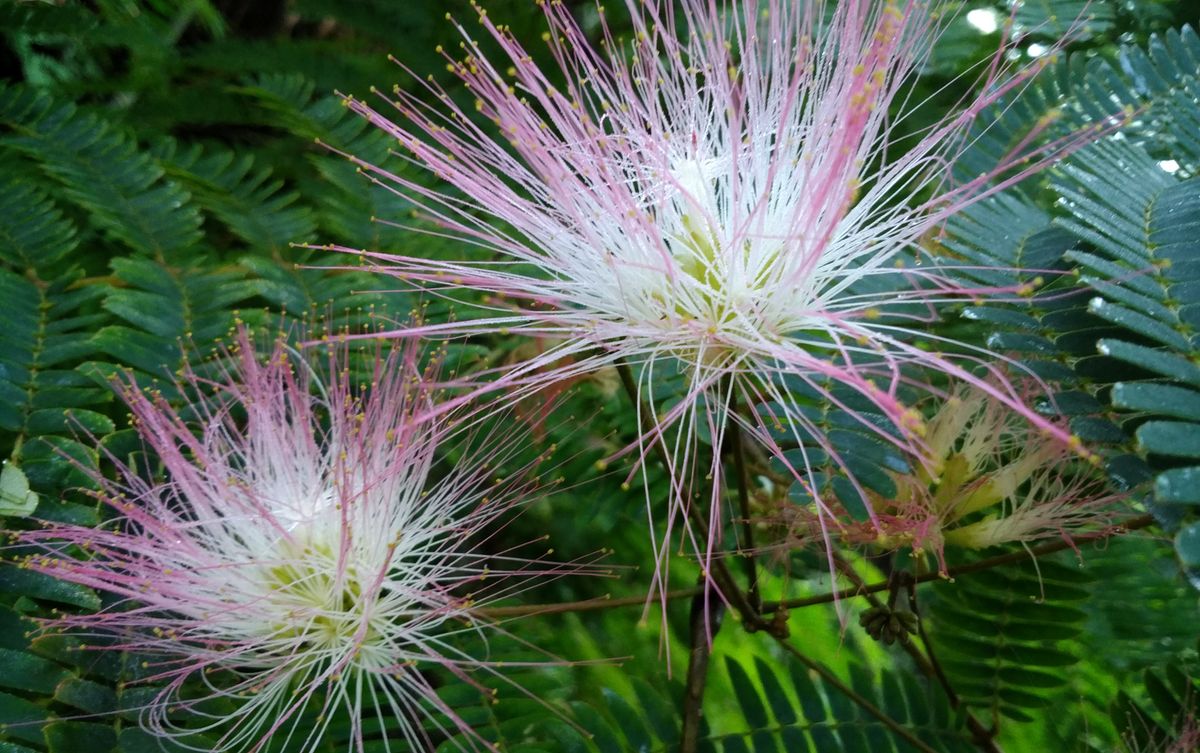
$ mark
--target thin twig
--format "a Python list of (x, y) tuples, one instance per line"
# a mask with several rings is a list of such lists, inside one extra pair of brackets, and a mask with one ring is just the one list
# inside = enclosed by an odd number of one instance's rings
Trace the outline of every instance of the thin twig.
[(711, 599), (712, 583), (708, 580), (708, 585), (693, 597), (690, 613), (690, 650), (688, 667), (683, 697), (683, 709), (679, 753), (696, 753), (700, 737), (700, 728), (707, 677), (711, 654), (711, 638), (720, 628), (724, 607), (719, 599)]
[[(761, 612), (762, 602), (759, 587), (750, 505), (748, 472), (746, 463), (744, 441), (741, 430), (736, 421), (731, 417), (728, 421), (726, 430), (730, 445), (730, 452), (733, 458), (737, 492), (741, 518), (742, 540), (739, 547), (745, 564), (746, 576), (748, 580), (747, 599), (756, 612)], [(731, 411), (736, 411), (736, 403), (731, 403)]]
[[(679, 753), (696, 753), (699, 742), (703, 704), (713, 639), (721, 627), (724, 605), (716, 594), (712, 579), (702, 574), (701, 581), (704, 590), (692, 599), (689, 622), (690, 642), (689, 664), (684, 688), (681, 731)], [(735, 421), (728, 418), (725, 427), (725, 437), (729, 443), (729, 449), (734, 458), (737, 491), (746, 537), (750, 535), (748, 482), (739, 427)], [(758, 592), (755, 557), (748, 553), (743, 559), (749, 584), (747, 600), (756, 616), (761, 602)], [(720, 482), (725, 474), (713, 474), (712, 481), (711, 509), (709, 519), (720, 519), (722, 492)], [(743, 544), (746, 552), (754, 552), (753, 540), (747, 537)], [(729, 588), (737, 592), (737, 584), (729, 584)], [(736, 402), (729, 408), (736, 411)], [(627, 377), (632, 381), (632, 375), (627, 373)], [(631, 399), (635, 399), (635, 393), (630, 394)]]
[(783, 649), (791, 654), (807, 667), (818, 674), (827, 682), (868, 713), (880, 720), (888, 729), (922, 753), (936, 753), (936, 751), (918, 738), (902, 724), (891, 717), (866, 698), (852, 689), (826, 667), (805, 655), (792, 645), (788, 640), (775, 636)]
[[(616, 607), (644, 605), (647, 597), (639, 596), (612, 598), (608, 596), (574, 602), (504, 606), (475, 609), (474, 613), (482, 617), (499, 618), (541, 614), (590, 611)], [(948, 569), (945, 575), (935, 572), (912, 577), (912, 584), (917, 584), (965, 575), (1020, 561), (1032, 556), (1044, 556), (1070, 547), (1064, 542), (1056, 542), (1026, 551), (1009, 553)], [(891, 580), (851, 587), (832, 592), (780, 601), (764, 602), (760, 614), (766, 614), (829, 603), (861, 595), (886, 591), (891, 587)], [(1153, 517), (1147, 515), (1130, 519), (1118, 527), (1126, 532), (1147, 528), (1154, 523)], [(691, 597), (701, 592), (700, 586), (669, 591), (662, 597), (671, 600)]]
[[(922, 673), (929, 677), (936, 679), (946, 694), (952, 708), (956, 710), (962, 708), (962, 703), (950, 683), (948, 678), (938, 665), (929, 660), (912, 642), (903, 645), (906, 651)], [(995, 740), (996, 730), (987, 729), (970, 711), (963, 709), (963, 714), (968, 728), (972, 735), (973, 742), (983, 751), (987, 753), (1004, 753)], [(924, 632), (922, 628), (921, 633), (924, 641)]]
[[(693, 597), (690, 622), (691, 649), (685, 688), (680, 753), (695, 753), (698, 745), (704, 693), (711, 650), (711, 639), (720, 626), (724, 607), (720, 598), (713, 599), (716, 590), (730, 603), (742, 619), (744, 628), (753, 633), (767, 626), (761, 619), (756, 604), (748, 599), (737, 585), (723, 560), (711, 560), (711, 572), (705, 571), (700, 575), (704, 587)], [(651, 422), (649, 409), (641, 403), (631, 369), (625, 362), (618, 362), (617, 369), (624, 388), (642, 419), (639, 428), (644, 434), (654, 435), (657, 431)], [(708, 527), (699, 510), (693, 505), (685, 504), (687, 515), (701, 538), (708, 539)], [(734, 440), (739, 451), (738, 466), (742, 471), (739, 480), (739, 496), (744, 498), (743, 512), (748, 514), (748, 491), (740, 455), (741, 444), (734, 424)], [(670, 469), (671, 464), (660, 434), (650, 440), (665, 468)], [(749, 571), (753, 593), (757, 593), (752, 557)]]
[[(914, 583), (951, 579), (959, 576), (1054, 553), (1074, 547), (1076, 543), (1104, 538), (1117, 532), (1094, 536), (1079, 536), (1073, 541), (1057, 541), (1022, 551), (1009, 553), (950, 568), (946, 572), (932, 571), (914, 577)], [(763, 603), (762, 614), (839, 601), (863, 594), (880, 592), (890, 589), (891, 581), (882, 581), (816, 595)], [(1118, 526), (1119, 532), (1128, 532), (1145, 528), (1156, 523), (1151, 515), (1142, 515), (1127, 520)]]
[[(916, 616), (918, 634), (923, 644), (928, 662), (928, 666), (925, 671), (935, 677), (941, 685), (954, 709), (958, 709), (962, 703), (936, 655), (919, 609), (914, 579), (906, 572), (902, 577), (902, 583), (907, 593), (910, 611)], [(997, 729), (988, 729), (972, 715), (968, 712), (965, 717), (968, 725), (980, 747), (990, 753), (1001, 753), (994, 739)], [(919, 653), (909, 652), (916, 661), (919, 657)]]
[[(495, 619), (533, 615), (595, 611), (615, 607), (646, 605), (647, 599), (645, 595), (614, 598), (607, 596), (571, 602), (503, 606), (480, 608), (471, 611), (474, 615), (487, 619)], [(662, 596), (667, 600), (673, 600), (695, 596), (703, 591), (702, 586), (669, 591)]]
[[(924, 642), (928, 657), (905, 636), (899, 641), (900, 646), (912, 659), (922, 673), (938, 682), (946, 695), (952, 708), (957, 710), (963, 705), (960, 698), (932, 652), (931, 645), (915, 607), (915, 580), (909, 576), (907, 583), (912, 610), (917, 617), (918, 633)], [(963, 716), (974, 741), (984, 753), (1003, 753), (994, 740), (995, 732), (987, 728), (968, 709), (963, 709)], [(839, 571), (863, 589), (866, 585), (852, 565), (840, 556), (835, 554), (835, 563)], [(886, 605), (871, 592), (863, 592), (863, 596), (870, 602), (873, 607), (891, 610), (894, 606), (894, 594)], [(897, 585), (893, 580), (891, 585)]]
[(917, 626), (918, 634), (924, 646), (930, 669), (943, 688), (952, 706), (957, 709), (962, 701), (952, 686), (949, 679), (935, 653), (931, 641), (926, 630), (922, 616), (919, 611), (916, 595), (915, 585), (909, 578), (905, 584), (910, 610), (917, 618)]

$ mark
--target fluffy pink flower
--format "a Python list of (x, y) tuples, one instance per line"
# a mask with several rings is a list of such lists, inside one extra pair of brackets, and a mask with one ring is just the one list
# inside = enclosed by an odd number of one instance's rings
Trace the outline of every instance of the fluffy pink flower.
[[(452, 262), (352, 249), (380, 271), (434, 292), (467, 288), (487, 293), (478, 317), (400, 331), (402, 335), (510, 333), (561, 338), (561, 344), (504, 373), (499, 383), (536, 387), (622, 361), (634, 367), (643, 398), (662, 374), (684, 374), (682, 401), (654, 406), (656, 430), (638, 440), (639, 458), (657, 441), (666, 444), (675, 484), (668, 529), (691, 502), (691, 478), (711, 477), (710, 537), (720, 536), (721, 443), (731, 420), (774, 449), (766, 425), (779, 426), (801, 447), (820, 447), (835, 465), (846, 466), (792, 387), (817, 393), (884, 440), (922, 457), (922, 418), (899, 398), (904, 385), (925, 386), (930, 370), (976, 386), (1048, 433), (1067, 441), (1065, 430), (1028, 410), (1009, 383), (980, 377), (999, 356), (933, 337), (921, 329), (942, 303), (987, 295), (1014, 296), (1018, 288), (984, 289), (962, 282), (919, 247), (949, 216), (1036, 171), (1084, 137), (1040, 142), (1041, 122), (988, 173), (956, 184), (948, 169), (969, 144), (969, 133), (985, 109), (1023, 86), (1043, 63), (1013, 71), (1000, 51), (980, 75), (977, 100), (901, 141), (894, 128), (918, 107), (904, 95), (939, 33), (938, 4), (903, 0), (790, 1), (626, 0), (636, 29), (632, 43), (615, 40), (601, 17), (602, 40), (596, 49), (562, 2), (542, 2), (550, 28), (544, 38), (558, 68), (541, 71), (521, 42), (477, 8), (482, 29), (503, 51), (503, 60), (488, 60), (464, 26), (461, 59), (446, 58), (492, 129), (432, 82), (427, 93), (380, 94), (377, 105), (349, 97), (347, 105), (398, 141), (408, 164), (429, 171), (451, 188), (432, 188), (425, 178), (356, 160), (366, 175), (420, 205), (446, 232), (486, 251), (479, 261)], [(816, 484), (818, 459), (806, 454), (789, 468), (796, 481), (809, 485), (824, 523), (832, 513)], [(864, 395), (892, 426), (884, 426), (833, 397), (832, 382)], [(914, 346), (914, 331), (929, 341), (969, 354), (956, 356)], [(712, 453), (701, 445), (701, 435), (712, 436)], [(717, 541), (695, 543), (711, 554)], [(696, 470), (712, 456), (710, 473)]]
[[(183, 737), (201, 728), (218, 739), (213, 750), (246, 752), (285, 738), (305, 753), (319, 748), (329, 722), (342, 713), (350, 720), (354, 750), (363, 750), (363, 722), (374, 716), (418, 750), (446, 732), (437, 714), (470, 731), (438, 697), (424, 672), (438, 666), (475, 685), (467, 672), (496, 672), (495, 665), (459, 647), (466, 638), (484, 639), (499, 626), (478, 617), (473, 608), (523, 590), (533, 578), (574, 569), (479, 551), (504, 515), (533, 487), (532, 483), (492, 478), (506, 451), (470, 449), (443, 479), (432, 474), (437, 444), (454, 433), (448, 420), (414, 421), (430, 409), (429, 379), (417, 369), (413, 347), (375, 358), (366, 377), (351, 372), (348, 355), (334, 348), (327, 373), (293, 360), (283, 343), (261, 364), (244, 332), (231, 356), (232, 368), (212, 382), (189, 371), (180, 386), (193, 400), (180, 409), (129, 384), (124, 393), (142, 441), (164, 468), (167, 480), (156, 484), (116, 460), (118, 480), (93, 472), (100, 498), (117, 516), (99, 529), (53, 523), (19, 536), (19, 543), (41, 549), (25, 566), (118, 596), (118, 602), (98, 613), (63, 617), (48, 626), (118, 636), (111, 648), (149, 655), (150, 681), (164, 686), (143, 714), (143, 726), (158, 735)], [(211, 698), (234, 702), (230, 716), (204, 710)], [(311, 728), (297, 723), (305, 710), (319, 714)], [(178, 712), (190, 712), (186, 724), (175, 726)]]

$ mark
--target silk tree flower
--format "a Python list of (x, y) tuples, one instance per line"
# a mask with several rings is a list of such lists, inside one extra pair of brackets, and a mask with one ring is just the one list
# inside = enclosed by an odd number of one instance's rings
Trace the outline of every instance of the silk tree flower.
[[(474, 608), (519, 592), (538, 579), (581, 568), (520, 559), (510, 552), (490, 554), (477, 548), (495, 534), (499, 520), (533, 490), (534, 483), (493, 478), (509, 451), (475, 443), (442, 479), (432, 474), (437, 446), (455, 433), (448, 418), (417, 420), (430, 411), (430, 373), (417, 370), (415, 345), (375, 357), (367, 385), (353, 382), (347, 353), (333, 349), (326, 377), (279, 343), (263, 364), (243, 331), (224, 374), (212, 381), (187, 372), (179, 387), (196, 398), (179, 409), (130, 383), (123, 392), (144, 445), (162, 465), (167, 480), (155, 484), (115, 458), (117, 481), (93, 471), (99, 498), (117, 517), (99, 529), (49, 522), (41, 529), (20, 534), (19, 543), (40, 549), (24, 566), (115, 595), (116, 604), (97, 613), (63, 617), (47, 627), (118, 637), (110, 647), (148, 657), (149, 680), (163, 687), (142, 715), (142, 725), (155, 734), (185, 739), (199, 729), (217, 738), (212, 750), (244, 752), (287, 741), (305, 753), (320, 749), (330, 721), (342, 713), (349, 719), (352, 750), (364, 751), (364, 724), (375, 715), (415, 749), (431, 749), (433, 738), (470, 729), (437, 696), (425, 671), (439, 667), (483, 689), (473, 677), (497, 671), (490, 661), (460, 647), (461, 642), (504, 629), (477, 615)], [(212, 700), (232, 702), (233, 712), (212, 712)], [(177, 726), (178, 713), (187, 713), (189, 722)]]
[(1109, 491), (1096, 456), (1079, 457), (1081, 451), (1041, 432), (1000, 402), (975, 388), (960, 385), (944, 402), (928, 423), (926, 445), (932, 465), (907, 475), (894, 474), (898, 491), (891, 499), (872, 497), (878, 525), (852, 527), (847, 536), (851, 541), (866, 541), (888, 548), (910, 545), (916, 554), (933, 555), (945, 571), (944, 551), (948, 547), (980, 549), (1016, 542), (1026, 543), (1056, 537), (1071, 541), (1077, 537), (1110, 534), (1123, 496)]
[[(1052, 116), (1037, 122), (988, 173), (956, 183), (949, 168), (967, 148), (984, 111), (1023, 87), (1052, 55), (1021, 69), (1006, 63), (1005, 48), (980, 69), (976, 98), (937, 122), (902, 135), (897, 126), (918, 109), (905, 84), (920, 70), (942, 28), (937, 2), (805, 1), (626, 0), (634, 28), (633, 42), (617, 41), (601, 13), (600, 42), (594, 46), (563, 2), (541, 2), (550, 28), (543, 38), (556, 65), (543, 70), (520, 40), (476, 6), (482, 30), (503, 53), (491, 60), (463, 25), (462, 58), (447, 56), (448, 68), (474, 98), (474, 109), (430, 80), (426, 92), (375, 92), (378, 100), (345, 99), (347, 105), (397, 141), (403, 168), (396, 171), (346, 155), (371, 179), (413, 202), (446, 233), (482, 250), (479, 260), (454, 262), (342, 247), (379, 271), (438, 294), (465, 289), (483, 292), (478, 317), (397, 331), (398, 336), (508, 334), (560, 338), (560, 344), (503, 373), (491, 387), (538, 387), (615, 364), (631, 364), (642, 399), (665, 372), (686, 375), (682, 401), (652, 404), (652, 429), (626, 450), (642, 460), (655, 442), (666, 448), (674, 485), (668, 532), (693, 501), (693, 478), (712, 479), (707, 542), (695, 542), (711, 556), (719, 533), (722, 442), (733, 423), (775, 450), (767, 424), (781, 426), (800, 447), (819, 447), (838, 467), (847, 465), (791, 386), (814, 390), (872, 432), (918, 456), (926, 454), (921, 416), (900, 398), (906, 386), (924, 386), (932, 371), (978, 387), (1044, 431), (1067, 442), (1066, 430), (1027, 409), (1009, 383), (982, 378), (1002, 357), (929, 334), (941, 304), (990, 296), (1016, 296), (1021, 288), (979, 288), (924, 248), (949, 216), (1037, 171), (1096, 132), (1042, 140)], [(816, 455), (806, 455), (789, 472), (810, 490), (824, 526), (836, 514), (819, 487)], [(827, 385), (833, 382), (862, 393), (887, 423), (837, 402)], [(423, 169), (450, 187), (432, 187)], [(670, 537), (656, 546), (664, 562)], [(711, 455), (712, 470), (696, 472)]]

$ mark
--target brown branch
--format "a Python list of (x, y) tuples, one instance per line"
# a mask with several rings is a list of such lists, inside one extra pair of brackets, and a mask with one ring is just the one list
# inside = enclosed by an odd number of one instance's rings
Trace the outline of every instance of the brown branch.
[[(719, 629), (724, 608), (721, 599), (726, 599), (742, 619), (743, 626), (749, 633), (765, 628), (757, 607), (757, 577), (754, 560), (750, 556), (748, 570), (752, 597), (748, 599), (738, 586), (724, 561), (719, 559), (710, 561), (712, 572), (702, 571), (700, 592), (693, 597), (690, 620), (690, 647), (689, 664), (684, 693), (684, 704), (679, 753), (695, 753), (700, 739), (700, 724), (709, 663), (711, 655), (711, 638)], [(618, 361), (617, 369), (624, 388), (642, 419), (640, 429), (645, 435), (651, 435), (651, 442), (665, 468), (670, 470), (671, 463), (663, 444), (663, 438), (651, 421), (649, 409), (640, 402), (630, 366)], [(748, 490), (739, 432), (734, 422), (731, 441), (736, 449), (735, 461), (738, 469), (738, 491), (747, 528), (749, 524), (749, 507)], [(701, 539), (708, 539), (708, 524), (697, 507), (685, 502), (686, 513)]]
[[(724, 606), (716, 597), (710, 580), (707, 587), (693, 597), (689, 618), (690, 634), (690, 647), (689, 662), (683, 697), (683, 709), (679, 753), (696, 753), (700, 737), (700, 728), (707, 677), (711, 654), (711, 638), (720, 629)], [(710, 606), (710, 598), (716, 603)]]
[[(756, 612), (761, 612), (762, 602), (759, 587), (750, 505), (748, 472), (746, 463), (744, 441), (741, 431), (735, 420), (731, 417), (726, 429), (730, 444), (730, 452), (733, 458), (739, 507), (742, 520), (741, 524), (743, 541), (738, 545), (744, 561), (748, 583), (747, 599)], [(731, 410), (736, 410), (736, 406), (731, 406)]]
[[(1105, 538), (1111, 535), (1142, 529), (1152, 525), (1156, 522), (1150, 514), (1127, 519), (1115, 532), (1093, 536), (1079, 536), (1074, 542), (1056, 541), (1023, 551), (1009, 553), (950, 568), (946, 572), (934, 571), (913, 577), (915, 583), (949, 579), (959, 576), (1054, 553), (1074, 547), (1075, 543)], [(834, 602), (864, 594), (881, 592), (890, 589), (890, 581), (882, 581), (877, 583), (853, 587), (817, 595), (764, 603), (761, 612), (765, 614), (809, 606)]]
[[(505, 606), (474, 609), (473, 613), (481, 617), (492, 619), (533, 615), (591, 611), (609, 608), (642, 605), (646, 603), (646, 596), (635, 596), (615, 598), (607, 596), (573, 602)], [(1026, 551), (1009, 553), (948, 569), (945, 575), (935, 572), (912, 577), (915, 584), (960, 576), (1023, 560), (1031, 556), (1042, 556), (1071, 548), (1066, 542), (1054, 542)], [(838, 601), (856, 596), (888, 590), (892, 586), (889, 580), (811, 596), (764, 603), (760, 614), (768, 614)], [(1125, 532), (1143, 529), (1155, 523), (1150, 515), (1130, 519), (1118, 527)], [(693, 597), (703, 589), (698, 586), (669, 591), (662, 597), (669, 600)]]
[[(954, 690), (948, 678), (937, 664), (927, 658), (912, 642), (904, 644), (904, 648), (922, 673), (938, 681), (954, 710), (959, 710), (963, 703)], [(979, 748), (987, 753), (1004, 753), (995, 740), (996, 730), (987, 729), (969, 710), (964, 709), (962, 713), (973, 740)], [(927, 640), (922, 627), (921, 636), (923, 640)]]
[[(926, 647), (927, 657), (909, 640), (907, 634), (898, 642), (924, 675), (937, 681), (942, 688), (952, 708), (958, 711), (962, 705), (962, 701), (934, 656), (931, 648), (931, 644), (916, 609), (915, 580), (909, 576), (906, 584), (909, 590), (909, 597), (912, 610), (917, 617), (917, 629)], [(968, 709), (963, 708), (962, 713), (976, 745), (986, 753), (1003, 753), (994, 740), (995, 731), (987, 729)], [(840, 556), (835, 554), (834, 559), (836, 567), (862, 589), (867, 586), (852, 565)], [(864, 591), (862, 595), (876, 608), (885, 608), (889, 610), (894, 609), (895, 591), (886, 605), (870, 591)], [(889, 585), (897, 585), (892, 580)]]
[[(786, 623), (769, 623), (763, 620), (757, 605), (751, 603), (739, 588), (722, 560), (713, 560), (712, 581), (742, 618), (743, 627), (749, 632), (764, 631), (776, 639), (783, 648), (882, 723), (921, 753), (937, 753), (905, 727), (844, 683), (826, 667), (804, 655), (787, 640)], [(688, 689), (685, 689), (685, 716), (681, 741), (681, 753), (692, 753), (698, 740), (699, 722), (699, 710), (702, 703), (703, 679), (692, 679), (706, 672), (711, 647), (704, 638), (697, 652), (697, 624), (703, 624), (704, 615), (708, 610), (703, 603), (698, 604), (701, 617), (697, 617), (697, 602), (704, 598), (702, 594), (694, 597), (692, 620), (693, 653), (689, 665)], [(622, 362), (617, 367), (623, 384), (631, 399), (637, 404), (637, 389), (628, 366)], [(702, 519), (695, 507), (689, 505), (687, 509), (689, 517), (701, 536), (707, 536), (707, 522)], [(667, 468), (671, 467), (659, 437), (654, 444)], [(652, 433), (654, 427), (642, 425), (642, 432)], [(748, 512), (748, 496), (743, 512)], [(647, 415), (643, 408), (640, 414)]]
[[(472, 614), (485, 619), (496, 619), (534, 615), (596, 611), (616, 607), (643, 605), (647, 603), (646, 595), (615, 598), (607, 596), (577, 601), (557, 603), (502, 606), (472, 609)], [(702, 586), (676, 590), (665, 593), (662, 598), (672, 600), (690, 597), (702, 592)]]
[[(890, 589), (891, 581), (867, 585), (848, 563), (837, 558), (856, 582), (855, 587), (821, 595), (759, 604), (755, 563), (751, 556), (749, 574), (750, 594), (743, 593), (721, 559), (712, 560), (712, 572), (703, 572), (701, 577), (706, 586), (663, 594), (666, 599), (690, 594), (693, 598), (691, 618), (691, 651), (684, 697), (684, 714), (680, 753), (694, 753), (699, 739), (699, 728), (711, 648), (709, 636), (718, 630), (721, 611), (720, 600), (714, 610), (707, 602), (714, 586), (740, 616), (747, 632), (765, 631), (793, 656), (921, 753), (937, 753), (902, 725), (839, 679), (831, 670), (800, 652), (787, 638), (786, 610), (864, 595), (877, 607), (882, 604), (873, 594)], [(937, 680), (955, 710), (960, 708), (976, 743), (987, 753), (1002, 753), (994, 740), (994, 731), (985, 727), (963, 704), (934, 655), (930, 640), (917, 614), (918, 631), (929, 657), (908, 640), (900, 642), (921, 671)], [(1074, 547), (1074, 541), (1063, 540), (958, 566), (943, 572), (932, 572), (910, 578), (906, 584), (914, 614), (916, 610), (915, 587), (918, 583), (968, 574)], [(638, 400), (637, 386), (628, 365), (618, 361), (617, 368), (623, 386), (642, 417), (640, 430), (648, 436), (664, 467), (672, 467), (662, 439), (645, 407)], [(730, 440), (737, 468), (739, 501), (744, 520), (746, 545), (753, 551), (749, 519), (749, 496), (741, 437), (736, 425)], [(560, 612), (602, 608), (619, 605), (612, 600), (602, 599), (545, 607), (540, 612)], [(1148, 527), (1156, 522), (1150, 515), (1128, 519), (1116, 531), (1077, 540), (1090, 540)], [(697, 507), (685, 503), (686, 514), (702, 538), (707, 538), (708, 526)], [(509, 607), (507, 614), (512, 615), (538, 611), (536, 607)], [(777, 612), (784, 619), (766, 622), (761, 615)], [(645, 600), (621, 599), (619, 603), (641, 603)]]
[[(911, 575), (904, 573), (903, 578), (903, 585), (907, 592), (910, 610), (917, 618), (917, 630), (923, 644), (928, 662), (928, 667), (922, 667), (926, 674), (936, 678), (946, 694), (953, 709), (957, 710), (962, 704), (961, 700), (950, 681), (935, 653), (932, 642), (925, 628), (924, 622), (919, 610), (916, 592), (916, 584)], [(992, 730), (987, 729), (977, 718), (968, 711), (965, 715), (968, 726), (981, 748), (986, 751), (1000, 753), (1000, 749), (994, 739), (999, 727), (994, 721)], [(921, 654), (914, 648), (909, 652), (914, 661), (921, 667)]]

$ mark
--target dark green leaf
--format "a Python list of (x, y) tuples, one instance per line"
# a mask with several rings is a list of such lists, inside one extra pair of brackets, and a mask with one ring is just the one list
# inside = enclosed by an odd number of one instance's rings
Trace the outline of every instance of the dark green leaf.
[(1175, 469), (1163, 472), (1156, 478), (1154, 488), (1155, 498), (1158, 502), (1167, 503), (1200, 504), (1200, 465), (1187, 468)]
[(1147, 452), (1178, 457), (1200, 458), (1200, 424), (1192, 423), (1164, 421), (1150, 421), (1137, 428), (1136, 436), (1140, 447)]
[(44, 574), (5, 563), (0, 563), (0, 591), (28, 596), (32, 598), (68, 604), (90, 610), (97, 610), (100, 606), (100, 600), (94, 592), (86, 587), (60, 580)]

